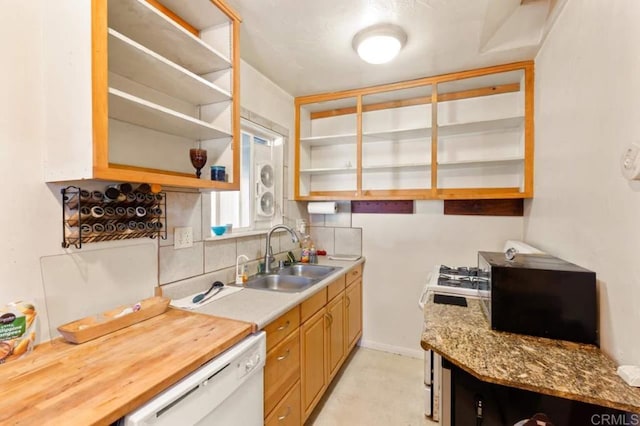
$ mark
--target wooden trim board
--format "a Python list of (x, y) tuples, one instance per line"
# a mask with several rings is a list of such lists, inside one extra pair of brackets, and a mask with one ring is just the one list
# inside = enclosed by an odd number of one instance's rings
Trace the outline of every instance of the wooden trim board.
[(391, 201), (387, 200), (375, 201), (369, 201), (355, 200), (351, 202), (351, 213), (370, 213), (393, 214), (414, 214), (414, 201), (410, 200), (405, 200)]
[(518, 199), (495, 199), (473, 200), (444, 200), (444, 215), (469, 215), (492, 216), (518, 216), (522, 217), (524, 213), (523, 198)]
[[(450, 93), (443, 94), (437, 97), (437, 102), (443, 102), (483, 96), (489, 96), (497, 94), (515, 92), (520, 90), (520, 83), (508, 84)], [(435, 103), (432, 96), (426, 96), (402, 100), (377, 103), (362, 106), (362, 111), (367, 112), (395, 108)], [(309, 115), (311, 119), (325, 118), (357, 113), (357, 108), (353, 107), (349, 107), (331, 110), (314, 112)]]

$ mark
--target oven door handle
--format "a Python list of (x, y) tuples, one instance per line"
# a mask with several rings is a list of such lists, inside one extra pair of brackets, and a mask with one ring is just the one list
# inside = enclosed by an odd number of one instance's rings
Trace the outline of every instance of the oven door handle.
[(419, 298), (418, 303), (419, 306), (421, 310), (423, 310), (425, 305), (429, 290), (429, 284), (431, 280), (432, 274), (430, 273), (427, 278), (427, 283), (424, 288)]

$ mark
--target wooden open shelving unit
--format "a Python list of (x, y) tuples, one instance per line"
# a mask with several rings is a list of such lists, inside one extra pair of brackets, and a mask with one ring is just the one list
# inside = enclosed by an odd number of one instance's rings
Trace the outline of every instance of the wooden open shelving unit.
[[(62, 97), (67, 93), (78, 93), (83, 103), (91, 102), (91, 117), (73, 112), (74, 105), (59, 105), (69, 110), (69, 120), (63, 113), (60, 123), (51, 128), (44, 178), (51, 183), (87, 179), (155, 183), (171, 187), (185, 187), (206, 190), (238, 190), (240, 178), (239, 32), (240, 18), (223, 0), (91, 0), (72, 11), (61, 9), (47, 19), (44, 31), (53, 33), (63, 28), (70, 41), (66, 44), (52, 44), (52, 60), (59, 54), (72, 59), (76, 68), (90, 71), (90, 75), (56, 85), (52, 97)], [(189, 159), (189, 149), (199, 146), (208, 150), (208, 161), (199, 180)], [(208, 167), (214, 164), (226, 166), (229, 175), (228, 182), (209, 180)], [(50, 79), (59, 81), (65, 74), (64, 65), (53, 65)], [(89, 54), (83, 49), (90, 45)], [(70, 158), (75, 166), (69, 167)]]
[(534, 139), (533, 116), (533, 61), (520, 62), (384, 85), (295, 98), (296, 128), (294, 194), (296, 200), (461, 199), (533, 198), (533, 153)]

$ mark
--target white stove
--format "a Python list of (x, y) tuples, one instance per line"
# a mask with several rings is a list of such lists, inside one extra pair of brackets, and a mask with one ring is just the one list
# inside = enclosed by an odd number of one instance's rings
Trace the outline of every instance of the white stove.
[[(426, 299), (428, 293), (468, 297), (475, 299), (485, 297), (489, 297), (489, 278), (486, 273), (475, 267), (452, 267), (445, 265), (436, 265), (430, 274), (421, 299)], [(424, 300), (420, 301), (424, 304)]]
[[(489, 298), (489, 274), (476, 267), (453, 267), (437, 264), (427, 278), (426, 284), (418, 302), (420, 309), (424, 310), (426, 301), (430, 293), (471, 298)], [(441, 426), (451, 426), (450, 379), (450, 371), (442, 367), (441, 355), (429, 350), (425, 352), (424, 405), (425, 415), (430, 417), (435, 421), (439, 421)], [(509, 240), (505, 244), (504, 249), (505, 253), (544, 253), (539, 250), (520, 241)]]
[(489, 293), (489, 279), (486, 272), (480, 270), (476, 267), (450, 267), (446, 265), (437, 264), (429, 277), (423, 293), (423, 298), (429, 293), (458, 296), (462, 296), (472, 298), (481, 298), (488, 297)]

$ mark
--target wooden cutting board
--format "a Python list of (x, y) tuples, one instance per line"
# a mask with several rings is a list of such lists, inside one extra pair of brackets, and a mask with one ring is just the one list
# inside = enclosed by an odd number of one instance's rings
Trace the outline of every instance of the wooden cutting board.
[(78, 425), (109, 424), (139, 406), (256, 330), (254, 324), (170, 308), (165, 313), (102, 337), (79, 345), (72, 344), (59, 339), (40, 345), (26, 358), (0, 366), (0, 424), (39, 425)]

